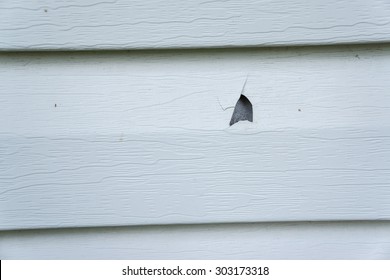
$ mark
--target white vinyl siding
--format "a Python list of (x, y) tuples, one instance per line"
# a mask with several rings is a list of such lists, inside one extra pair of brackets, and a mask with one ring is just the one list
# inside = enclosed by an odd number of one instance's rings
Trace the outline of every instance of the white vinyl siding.
[(190, 48), (221, 47), (276, 46), (390, 42), (390, 2), (386, 0), (338, 0), (318, 1), (296, 0), (211, 0), (172, 1), (160, 0), (111, 0), (107, 1), (89, 0), (48, 1), (44, 0), (2, 0), (0, 4), (0, 50), (86, 50), (109, 49), (121, 50), (126, 49)]
[[(306, 1), (156, 1), (34, 1), (19, 0), (0, 2), (0, 258), (231, 258), (390, 258), (390, 224), (390, 5), (388, 1), (329, 1), (319, 4)], [(234, 107), (242, 92), (253, 105), (253, 122), (243, 121), (229, 126)]]

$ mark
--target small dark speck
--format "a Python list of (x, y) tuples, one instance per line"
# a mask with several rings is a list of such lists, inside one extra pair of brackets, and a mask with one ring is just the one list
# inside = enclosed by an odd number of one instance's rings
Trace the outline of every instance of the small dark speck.
[(57, 107), (57, 104), (55, 104), (54, 107)]
[(360, 59), (359, 55), (357, 54), (354, 56), (359, 59)]
[(49, 11), (46, 9), (44, 9), (44, 12), (47, 13)]
[(301, 109), (298, 109), (299, 112), (301, 112)]

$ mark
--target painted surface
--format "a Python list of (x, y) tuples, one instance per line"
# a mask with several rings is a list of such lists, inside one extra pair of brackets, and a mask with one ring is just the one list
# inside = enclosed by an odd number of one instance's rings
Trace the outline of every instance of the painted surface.
[[(305, 48), (270, 50), (203, 51), (91, 53), (65, 53), (9, 54), (1, 56), (0, 71), (0, 102), (2, 106), (0, 113), (0, 185), (1, 229), (204, 223), (229, 222), (357, 220), (388, 220), (390, 216), (390, 128), (390, 109), (390, 48), (386, 46)], [(245, 94), (253, 105), (253, 122), (239, 122), (230, 127), (229, 122), (247, 76)]]
[[(301, 0), (266, 0), (166, 1), (86, 0), (82, 1), (4, 0), (0, 3), (0, 213), (0, 259), (241, 259), (388, 259), (390, 255), (390, 94), (390, 44), (390, 33), (390, 2), (386, 0), (363, 1), (331, 0), (319, 4)], [(236, 115), (232, 116), (240, 94), (245, 95), (252, 106), (236, 107)], [(47, 50), (91, 50), (95, 52), (26, 52)], [(287, 46), (283, 48), (245, 48), (260, 46)], [(254, 122), (240, 121), (230, 126), (231, 121), (245, 118)], [(339, 46), (318, 47), (332, 44)]]
[(171, 1), (159, 0), (82, 0), (54, 1), (38, 0), (2, 0), (0, 4), (0, 50), (23, 50), (138, 49), (176, 48), (271, 46), (309, 45), (351, 43), (390, 42), (390, 2), (386, 0), (334, 0), (322, 1), (290, 0), (212, 0)]

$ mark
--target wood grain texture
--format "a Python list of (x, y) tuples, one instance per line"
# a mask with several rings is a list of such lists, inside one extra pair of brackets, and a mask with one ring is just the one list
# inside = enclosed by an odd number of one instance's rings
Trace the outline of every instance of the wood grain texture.
[(218, 0), (214, 1), (202, 0), (181, 1), (143, 0), (85, 0), (81, 1), (73, 0), (66, 1), (56, 0), (51, 1), (41, 0), (2, 0), (0, 4), (0, 50), (74, 50), (184, 48), (270, 46), (306, 45), (381, 42), (390, 42), (390, 2), (386, 0), (357, 1), (341, 0), (333, 0), (317, 2), (310, 2), (303, 0)]
[(162, 226), (140, 227), (75, 229), (37, 230), (0, 232), (0, 259), (7, 259), (159, 259), (311, 259), (390, 259), (390, 222), (343, 222), (341, 223), (273, 223), (179, 226)]
[[(31, 54), (2, 56), (0, 66), (0, 172), (0, 229), (199, 223), (278, 221), (364, 220), (390, 219), (390, 123), (390, 94), (390, 46), (369, 47), (305, 48), (279, 50), (172, 52), (155, 53), (139, 52), (131, 53)], [(245, 94), (253, 104), (254, 122), (240, 122), (229, 128), (230, 118), (246, 77), (248, 77)]]

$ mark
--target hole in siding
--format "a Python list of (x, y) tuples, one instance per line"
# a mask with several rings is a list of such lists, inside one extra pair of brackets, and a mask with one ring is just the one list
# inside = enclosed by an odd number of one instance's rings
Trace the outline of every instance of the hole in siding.
[(253, 108), (251, 103), (247, 97), (242, 94), (241, 95), (235, 106), (235, 108), (230, 122), (230, 126), (240, 121), (244, 121), (246, 120), (252, 122), (253, 122)]

